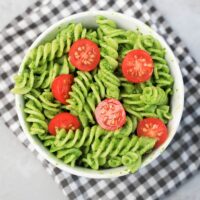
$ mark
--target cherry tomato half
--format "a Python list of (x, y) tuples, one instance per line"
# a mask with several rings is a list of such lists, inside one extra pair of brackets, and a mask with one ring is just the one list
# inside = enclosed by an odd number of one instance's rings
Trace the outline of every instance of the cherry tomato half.
[(132, 50), (127, 54), (123, 60), (122, 65), (122, 72), (125, 78), (129, 81), (135, 83), (140, 83), (149, 80), (153, 72), (154, 64), (153, 66), (153, 61), (149, 53), (143, 50)]
[(137, 135), (140, 136), (145, 136), (157, 139), (155, 146), (157, 148), (166, 141), (166, 140), (168, 136), (168, 131), (166, 125), (160, 119), (156, 118), (146, 118), (142, 120), (141, 120), (138, 125), (137, 130)]
[(69, 97), (69, 92), (71, 91), (71, 87), (73, 83), (73, 75), (67, 74), (62, 74), (55, 78), (52, 84), (51, 89), (52, 93), (56, 100), (57, 100), (63, 104), (66, 104), (66, 101)]
[(80, 123), (76, 116), (75, 116), (71, 114), (66, 112), (61, 112), (63, 113), (60, 113), (55, 116), (54, 117), (49, 123), (48, 128), (49, 133), (53, 135), (56, 135), (56, 128), (63, 128), (67, 130), (71, 129), (74, 130), (78, 129), (80, 127)]
[(96, 68), (100, 60), (100, 51), (96, 43), (88, 39), (80, 39), (78, 40), (72, 44), (72, 45), (69, 52), (69, 59), (72, 65), (78, 69), (82, 71), (90, 71)]
[(125, 124), (126, 120), (126, 114), (124, 109), (121, 103), (117, 100), (112, 98), (108, 98), (99, 103), (95, 111), (95, 116), (98, 123), (103, 129), (110, 130), (112, 131), (117, 129), (121, 127)]

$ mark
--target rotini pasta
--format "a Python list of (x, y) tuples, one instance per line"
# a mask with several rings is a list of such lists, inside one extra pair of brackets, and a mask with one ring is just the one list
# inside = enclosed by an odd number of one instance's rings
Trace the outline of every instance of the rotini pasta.
[(112, 34), (105, 34), (110, 36), (103, 36), (101, 41), (99, 43), (101, 52), (101, 56), (102, 58), (99, 65), (100, 69), (98, 70), (98, 74), (107, 89), (106, 90), (106, 97), (119, 99), (119, 92), (120, 80), (113, 73), (116, 69), (118, 65), (118, 60), (117, 62), (118, 54), (118, 44), (117, 40), (112, 38), (113, 36), (117, 36), (116, 31), (118, 31), (115, 27), (114, 23), (113, 23), (108, 20), (104, 18), (101, 17), (97, 19), (97, 24), (98, 22), (100, 29), (104, 35), (106, 31), (110, 26), (112, 30), (113, 28)]
[[(118, 166), (122, 164), (122, 163), (130, 168), (131, 171), (133, 171), (133, 167), (137, 164), (136, 160), (128, 161), (129, 155), (137, 155), (141, 162), (140, 156), (152, 149), (154, 145), (156, 140), (154, 139), (143, 137), (138, 138), (138, 137), (134, 135), (129, 138), (128, 136), (123, 136), (123, 138), (119, 139), (111, 133), (107, 133), (98, 126), (95, 125), (91, 128), (87, 127), (83, 129), (83, 134), (79, 129), (74, 132), (71, 130), (66, 134), (65, 129), (57, 130), (57, 134), (55, 140), (50, 149), (51, 152), (57, 152), (56, 157), (62, 158), (68, 152), (74, 152), (75, 156), (71, 155), (69, 156), (73, 158), (73, 166), (76, 158), (80, 157), (80, 153), (77, 153), (79, 149), (84, 148), (89, 148), (86, 155), (85, 153), (83, 156), (82, 162), (85, 163), (94, 169), (99, 169), (100, 166)], [(63, 160), (66, 162), (67, 157)]]
[(42, 109), (42, 105), (38, 99), (36, 98), (31, 94), (26, 94), (25, 97), (26, 102), (25, 105), (24, 111), (27, 115), (26, 120), (30, 125), (30, 133), (32, 134), (36, 134), (40, 135), (41, 134), (45, 134), (47, 131), (47, 125), (44, 114), (43, 115)]
[(105, 36), (101, 42), (100, 40), (101, 54), (102, 58), (100, 62), (100, 68), (106, 69), (110, 71), (114, 71), (117, 68), (118, 64), (117, 60), (118, 56), (118, 51), (117, 53), (118, 47), (118, 43), (113, 39), (111, 37)]
[(141, 119), (144, 117), (156, 117), (161, 119), (166, 123), (172, 118), (171, 114), (169, 112), (169, 106), (167, 106), (168, 102), (168, 96), (169, 92), (167, 89), (166, 91), (160, 87), (156, 86), (157, 87), (153, 86), (153, 85), (152, 81), (147, 81), (146, 83), (134, 84), (127, 82), (124, 78), (120, 78), (121, 82), (121, 85), (123, 93), (120, 95), (120, 99), (123, 101), (125, 109), (129, 114)]
[(32, 69), (31, 71), (25, 70), (23, 70), (25, 71), (20, 74), (15, 76), (15, 86), (12, 90), (13, 93), (20, 94), (25, 94), (29, 92), (30, 92), (33, 87), (34, 81), (34, 75)]
[(161, 119), (162, 119), (165, 124), (171, 119), (172, 119), (172, 114), (170, 112), (170, 107), (167, 105), (161, 105), (163, 106), (158, 106), (156, 110), (157, 117)]
[(121, 97), (124, 104), (124, 106), (127, 112), (136, 117), (139, 119), (142, 119), (144, 117), (156, 117), (155, 111), (156, 107), (156, 105), (152, 105), (146, 104), (141, 100), (141, 94), (122, 94)]
[(60, 108), (61, 104), (60, 103), (55, 101), (53, 96), (51, 92), (50, 91), (46, 91), (42, 93), (40, 97), (39, 96), (43, 109), (44, 115), (45, 115), (47, 119), (51, 119), (57, 114), (60, 112)]
[(145, 104), (152, 105), (163, 105), (167, 103), (167, 95), (163, 89), (159, 87), (155, 87), (153, 86), (151, 87), (145, 87), (143, 90), (143, 92), (140, 98)]
[(84, 73), (80, 71), (78, 73), (77, 71), (77, 76), (74, 80), (74, 83), (72, 87), (72, 92), (70, 92), (70, 94), (71, 98), (67, 101), (69, 104), (67, 107), (67, 109), (72, 110), (72, 109), (77, 113), (82, 111), (86, 98), (88, 94), (88, 92), (93, 81), (92, 82), (92, 77), (90, 73)]
[(110, 98), (114, 98), (119, 99), (119, 95), (120, 91), (119, 92), (120, 81), (112, 72), (106, 69), (102, 69), (104, 68), (98, 70), (98, 72), (99, 80), (101, 77), (101, 79), (103, 83), (106, 88), (106, 97)]
[(122, 156), (122, 161), (123, 165), (127, 166), (128, 169), (133, 173), (138, 170), (141, 165), (141, 156), (136, 152), (128, 152), (126, 155)]
[[(156, 39), (149, 35), (143, 35), (138, 30), (134, 31), (126, 30), (118, 28), (115, 22), (100, 15), (96, 20), (98, 26), (96, 29), (84, 27), (81, 23), (70, 23), (64, 29), (60, 30), (53, 39), (44, 43), (33, 49), (29, 54), (23, 66), (23, 70), (14, 78), (15, 82), (15, 86), (12, 90), (13, 93), (23, 95), (24, 101), (24, 108), (25, 118), (29, 128), (30, 133), (38, 137), (46, 148), (59, 159), (71, 166), (80, 166), (97, 170), (125, 166), (129, 171), (133, 173), (139, 169), (143, 161), (143, 156), (152, 151), (157, 141), (153, 138), (135, 135), (140, 120), (151, 117), (161, 119), (166, 125), (172, 117), (170, 110), (170, 97), (173, 92), (173, 78), (170, 73), (167, 62), (165, 58), (165, 50)], [(133, 83), (128, 81), (121, 66), (123, 60), (129, 52), (135, 49), (142, 49), (146, 51), (151, 55), (154, 65), (153, 74), (149, 79), (142, 83)], [(72, 62), (70, 50), (73, 43), (84, 38), (93, 41), (99, 51), (100, 60), (95, 69), (82, 71)], [(97, 106), (107, 98), (119, 100), (123, 106), (125, 114), (124, 123), (117, 129), (111, 129), (105, 130), (97, 123), (96, 110)], [(68, 97), (61, 102), (53, 94), (53, 87), (55, 78), (64, 74), (69, 74), (72, 78)], [(70, 129), (66, 128), (65, 124), (61, 127), (55, 127), (55, 135), (47, 128), (53, 118), (62, 112), (69, 112), (76, 117), (80, 124), (76, 130), (70, 123)], [(83, 52), (84, 60), (90, 54)], [(105, 120), (113, 121), (106, 116)], [(112, 105), (109, 109), (113, 112)], [(94, 57), (90, 57), (91, 62)], [(77, 53), (77, 57), (81, 56)], [(118, 111), (117, 115), (121, 115)]]

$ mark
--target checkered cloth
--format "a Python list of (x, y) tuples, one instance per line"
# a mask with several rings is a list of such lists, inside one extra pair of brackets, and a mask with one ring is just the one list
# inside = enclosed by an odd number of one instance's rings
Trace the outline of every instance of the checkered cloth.
[[(200, 70), (195, 61), (190, 55), (187, 49), (179, 38), (153, 5), (150, 0), (124, 1), (117, 1), (111, 0), (105, 1), (87, 0), (77, 1), (64, 0), (62, 1), (53, 0), (49, 1), (38, 2), (29, 8), (22, 14), (14, 19), (0, 34), (0, 114), (1, 118), (13, 133), (18, 137), (20, 141), (36, 155), (61, 188), (64, 193), (70, 200), (75, 199), (125, 199), (150, 200), (161, 199), (181, 185), (187, 179), (193, 176), (200, 168), (200, 139), (199, 135), (200, 107), (200, 85), (197, 80), (200, 80)], [(16, 73), (24, 56), (27, 49), (40, 33), (47, 29), (51, 25), (66, 16), (83, 11), (96, 9), (109, 10), (118, 11), (137, 18), (146, 23), (163, 36), (172, 49), (179, 60), (184, 80), (185, 88), (185, 109), (183, 115), (181, 124), (173, 141), (162, 155), (157, 159), (147, 166), (141, 169), (137, 173), (109, 180), (101, 180), (89, 179), (65, 173), (42, 158), (30, 143), (21, 129), (15, 109), (14, 100), (14, 95), (8, 91), (13, 87), (12, 75)]]

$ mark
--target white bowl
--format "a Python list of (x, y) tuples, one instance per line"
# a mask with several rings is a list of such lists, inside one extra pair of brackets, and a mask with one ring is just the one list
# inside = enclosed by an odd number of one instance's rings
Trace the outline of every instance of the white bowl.
[[(184, 90), (182, 77), (180, 69), (176, 59), (173, 53), (161, 36), (160, 36), (149, 27), (140, 21), (134, 18), (119, 13), (108, 11), (90, 11), (81, 13), (72, 15), (61, 20), (51, 26), (36, 39), (29, 49), (26, 55), (29, 54), (30, 50), (45, 41), (54, 38), (57, 32), (71, 22), (81, 22), (84, 26), (89, 27), (93, 27), (97, 26), (95, 22), (96, 16), (101, 15), (115, 21), (119, 27), (124, 29), (131, 30), (135, 30), (137, 27), (143, 34), (149, 34), (158, 39), (161, 44), (166, 50), (166, 59), (168, 62), (171, 73), (174, 78), (174, 93), (171, 100), (171, 108), (173, 119), (169, 121), (168, 126), (169, 136), (165, 143), (155, 150), (150, 154), (146, 156), (141, 167), (143, 167), (150, 163), (158, 157), (166, 148), (169, 144), (173, 138), (175, 134), (179, 124), (183, 110), (184, 98)], [(90, 178), (107, 178), (118, 177), (129, 173), (125, 167), (120, 167), (112, 169), (101, 170), (97, 171), (91, 169), (87, 169), (82, 167), (71, 167), (65, 164), (48, 151), (36, 137), (30, 134), (24, 117), (23, 111), (24, 103), (22, 95), (16, 95), (16, 106), (17, 112), (21, 126), (26, 135), (29, 140), (33, 145), (38, 152), (47, 160), (54, 165), (64, 171), (69, 173)], [(25, 57), (20, 67), (19, 72), (22, 70), (22, 66), (26, 59), (26, 56)]]

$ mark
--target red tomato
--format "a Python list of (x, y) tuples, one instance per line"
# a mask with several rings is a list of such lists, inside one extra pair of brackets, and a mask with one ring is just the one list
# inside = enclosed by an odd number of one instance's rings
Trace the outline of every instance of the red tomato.
[(168, 136), (168, 131), (166, 125), (160, 119), (156, 118), (146, 118), (142, 120), (141, 120), (138, 125), (137, 130), (137, 135), (140, 136), (145, 136), (157, 139), (155, 146), (157, 148), (166, 141), (166, 140)]
[(100, 51), (97, 45), (97, 44), (90, 40), (86, 39), (80, 39), (73, 43), (73, 44), (70, 49), (69, 54), (69, 59), (72, 65), (78, 69), (82, 71), (90, 71), (96, 68), (100, 60)]
[(55, 78), (52, 84), (51, 88), (53, 95), (55, 98), (56, 99), (63, 104), (66, 104), (66, 101), (69, 97), (69, 93), (71, 90), (71, 86), (73, 83), (73, 75), (67, 74), (62, 74)]
[(99, 103), (95, 111), (95, 116), (98, 123), (103, 129), (110, 130), (112, 131), (117, 129), (121, 127), (125, 124), (126, 120), (126, 114), (124, 109), (121, 103), (117, 100), (112, 98), (108, 98)]
[(51, 135), (56, 135), (56, 128), (63, 128), (67, 130), (71, 129), (74, 130), (78, 129), (80, 127), (80, 123), (76, 116), (75, 116), (71, 114), (66, 112), (61, 112), (63, 113), (60, 113), (55, 116), (54, 117), (49, 123), (48, 128), (49, 133), (53, 134)]
[(147, 81), (151, 76), (153, 72), (154, 64), (153, 66), (153, 61), (149, 53), (143, 50), (132, 50), (127, 54), (123, 60), (122, 65), (122, 71), (125, 78), (129, 81), (135, 83), (139, 83)]

